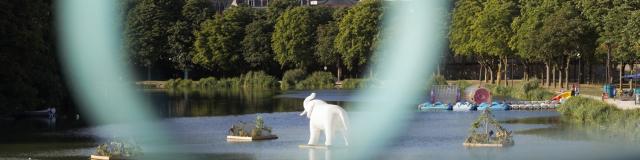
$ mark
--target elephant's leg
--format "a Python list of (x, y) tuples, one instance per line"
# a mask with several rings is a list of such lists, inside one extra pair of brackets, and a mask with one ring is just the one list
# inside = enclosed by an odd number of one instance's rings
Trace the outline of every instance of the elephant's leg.
[(341, 133), (344, 139), (345, 145), (347, 145), (348, 147), (349, 144), (347, 136), (347, 132), (344, 130), (342, 130)]
[(335, 129), (337, 129), (335, 125), (334, 123), (333, 125), (334, 119), (333, 117), (328, 117), (328, 118), (325, 122), (325, 131), (324, 129), (325, 135), (325, 145), (328, 146), (332, 145), (334, 134), (335, 136)]
[(321, 130), (310, 125), (310, 138), (308, 144), (311, 145), (317, 144), (318, 139), (319, 137), (320, 131)]

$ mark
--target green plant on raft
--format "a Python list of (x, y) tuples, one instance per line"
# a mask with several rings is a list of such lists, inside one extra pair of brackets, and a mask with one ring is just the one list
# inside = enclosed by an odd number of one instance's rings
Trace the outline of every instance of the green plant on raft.
[(96, 150), (96, 155), (100, 156), (117, 157), (133, 157), (140, 156), (143, 154), (140, 146), (132, 140), (127, 139), (119, 137), (115, 137), (110, 141), (106, 143), (99, 145)]
[(433, 86), (434, 85), (448, 85), (448, 83), (445, 77), (441, 75), (436, 75), (434, 76), (433, 76), (431, 80)]
[(254, 123), (252, 123), (242, 122), (242, 121), (232, 125), (233, 126), (229, 129), (229, 133), (232, 137), (233, 136), (252, 137), (267, 136), (271, 135), (272, 130), (271, 128), (266, 126), (264, 123), (263, 117), (259, 115), (258, 114)]

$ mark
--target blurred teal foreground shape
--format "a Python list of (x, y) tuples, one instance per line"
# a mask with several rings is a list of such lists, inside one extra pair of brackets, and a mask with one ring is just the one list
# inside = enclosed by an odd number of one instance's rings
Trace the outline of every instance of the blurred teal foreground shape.
[(125, 124), (125, 129), (104, 131), (106, 136), (132, 137), (143, 137), (147, 141), (151, 141), (155, 144), (165, 144), (167, 138), (161, 129), (152, 122), (154, 118), (149, 103), (143, 100), (142, 95), (135, 92), (132, 82), (130, 70), (125, 63), (126, 59), (122, 50), (120, 23), (117, 5), (118, 1), (108, 0), (62, 0), (57, 2), (57, 13), (59, 21), (59, 28), (62, 45), (61, 49), (64, 67), (74, 95), (82, 107), (83, 118), (90, 118), (93, 123), (118, 123)]
[[(377, 78), (385, 82), (386, 88), (370, 88), (360, 91), (360, 98), (372, 100), (358, 105), (364, 111), (352, 117), (352, 146), (348, 155), (339, 158), (352, 159), (371, 159), (379, 156), (394, 137), (406, 131), (406, 125), (411, 116), (420, 92), (437, 64), (444, 47), (446, 33), (444, 21), (449, 2), (444, 0), (437, 1), (425, 0), (409, 0), (405, 1), (389, 1), (390, 6), (386, 12), (383, 31), (388, 34), (380, 35), (382, 40), (377, 53), (376, 66), (372, 66)], [(154, 119), (149, 104), (127, 84), (130, 80), (131, 74), (126, 65), (121, 43), (120, 21), (116, 1), (106, 0), (60, 0), (58, 5), (63, 57), (64, 63), (74, 94), (84, 107), (84, 111), (95, 123), (127, 123), (133, 129), (117, 131), (108, 134), (121, 136), (134, 135), (143, 135), (155, 140), (154, 144), (168, 143), (163, 130), (149, 122)]]
[(375, 159), (385, 154), (385, 146), (398, 135), (406, 132), (406, 125), (413, 115), (418, 98), (425, 87), (427, 79), (430, 79), (435, 67), (439, 62), (441, 53), (445, 52), (446, 20), (449, 2), (444, 0), (409, 0), (405, 1), (385, 1), (388, 8), (385, 13), (382, 39), (379, 49), (375, 52), (378, 56), (377, 65), (373, 66), (375, 77), (383, 81), (385, 86), (381, 88), (369, 88), (359, 91), (360, 99), (372, 100), (358, 105), (356, 108), (363, 110), (362, 114), (356, 114), (352, 117), (353, 121), (352, 126), (353, 130), (351, 134), (353, 146), (349, 148), (350, 154), (344, 159)]

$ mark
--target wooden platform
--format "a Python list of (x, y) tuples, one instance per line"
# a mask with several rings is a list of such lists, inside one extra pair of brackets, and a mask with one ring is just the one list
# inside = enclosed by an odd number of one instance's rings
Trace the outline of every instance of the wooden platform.
[(468, 147), (506, 147), (514, 145), (512, 144), (489, 144), (473, 143), (463, 143), (463, 146)]
[(262, 136), (252, 137), (234, 136), (227, 136), (227, 141), (234, 142), (247, 142), (251, 141), (266, 140), (275, 139), (279, 138), (275, 135), (269, 135), (267, 136)]
[(117, 157), (101, 156), (95, 155), (91, 155), (90, 158), (92, 160), (122, 160), (133, 159), (135, 158), (131, 158)]
[(299, 148), (310, 149), (326, 149), (324, 150), (331, 149), (345, 149), (348, 147), (346, 146), (334, 146), (318, 145), (312, 145), (306, 144), (302, 144), (298, 146)]

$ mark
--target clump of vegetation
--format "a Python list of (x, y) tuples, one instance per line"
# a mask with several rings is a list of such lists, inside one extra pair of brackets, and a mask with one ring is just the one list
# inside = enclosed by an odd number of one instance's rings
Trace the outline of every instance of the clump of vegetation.
[(554, 94), (550, 92), (543, 88), (541, 88), (539, 84), (540, 82), (538, 79), (534, 78), (521, 84), (509, 86), (500, 85), (486, 84), (486, 88), (490, 90), (492, 96), (503, 97), (507, 97), (514, 98), (522, 100), (532, 100), (536, 101), (541, 100), (547, 100), (551, 98)]
[(258, 72), (251, 71), (241, 76), (242, 83), (242, 87), (247, 88), (273, 88), (277, 86), (277, 82), (276, 78), (267, 74), (263, 71), (256, 71)]
[(264, 121), (262, 116), (258, 115), (256, 118), (255, 123), (252, 123), (240, 122), (236, 124), (232, 125), (232, 126), (229, 130), (229, 135), (233, 136), (252, 137), (267, 136), (272, 135), (272, 131), (271, 128), (264, 125)]
[(436, 75), (432, 77), (432, 85), (448, 85), (448, 83), (445, 77), (441, 75)]
[[(478, 118), (472, 125), (470, 129), (470, 133), (469, 137), (465, 141), (465, 143), (478, 144), (500, 144), (507, 145), (515, 143), (512, 138), (512, 132), (507, 130), (499, 124), (499, 122), (492, 118), (492, 115), (489, 110), (484, 110), (482, 114)], [(493, 137), (494, 130), (495, 128), (495, 137)]]
[[(604, 102), (588, 98), (582, 97), (572, 97), (560, 105), (557, 110), (560, 113), (565, 117), (573, 121), (581, 122), (594, 123), (600, 123), (614, 121), (617, 119), (640, 118), (640, 114), (636, 113), (632, 115), (636, 117), (626, 117), (632, 114), (628, 114), (612, 105), (608, 104)], [(625, 111), (628, 112), (638, 112), (638, 109), (633, 111)]]
[(457, 80), (455, 84), (459, 87), (461, 91), (463, 91), (472, 85), (470, 82), (462, 80)]
[(335, 77), (331, 72), (318, 71), (313, 73), (305, 79), (296, 84), (296, 89), (325, 89), (334, 88), (336, 78)]
[(294, 69), (290, 70), (287, 70), (284, 74), (281, 83), (281, 88), (283, 89), (287, 89), (294, 88), (296, 84), (304, 79), (306, 75), (306, 73), (304, 70), (300, 69)]
[(139, 156), (143, 155), (141, 147), (134, 142), (134, 141), (119, 137), (117, 137), (112, 140), (106, 143), (99, 145), (96, 150), (96, 155), (101, 156), (106, 156), (114, 158), (114, 157), (119, 158), (127, 158)]
[(341, 87), (345, 89), (354, 89), (370, 87), (371, 84), (370, 84), (372, 80), (368, 79), (346, 79), (342, 81), (342, 85)]
[(256, 72), (249, 72), (238, 77), (226, 78), (218, 79), (211, 77), (203, 78), (197, 81), (193, 81), (189, 79), (184, 80), (179, 78), (177, 79), (171, 79), (166, 82), (165, 86), (169, 89), (199, 89), (222, 88), (273, 88), (277, 86), (276, 78), (267, 74), (262, 71)]

